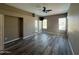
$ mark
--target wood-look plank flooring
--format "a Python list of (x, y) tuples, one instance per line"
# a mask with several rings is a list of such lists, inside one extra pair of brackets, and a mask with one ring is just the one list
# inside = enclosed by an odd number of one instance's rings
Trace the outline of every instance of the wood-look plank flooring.
[(27, 39), (24, 39), (20, 40), (7, 44), (5, 44), (5, 49), (6, 51), (10, 51), (12, 53), (5, 53), (2, 55), (71, 55), (72, 53), (69, 46), (67, 39), (63, 38), (62, 36), (58, 36), (52, 35), (45, 33), (39, 33), (41, 34), (36, 34), (36, 35)]

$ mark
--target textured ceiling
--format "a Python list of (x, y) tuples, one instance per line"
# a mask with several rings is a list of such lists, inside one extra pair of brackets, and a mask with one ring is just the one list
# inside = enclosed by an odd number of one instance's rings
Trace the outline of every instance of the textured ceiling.
[[(41, 16), (45, 16), (57, 14), (66, 13), (67, 12), (70, 5), (69, 3), (7, 3), (7, 5), (15, 7), (23, 10), (26, 11), (33, 13), (35, 13), (37, 15)], [(42, 12), (43, 6), (44, 6), (48, 9), (52, 9), (53, 10), (47, 13)]]

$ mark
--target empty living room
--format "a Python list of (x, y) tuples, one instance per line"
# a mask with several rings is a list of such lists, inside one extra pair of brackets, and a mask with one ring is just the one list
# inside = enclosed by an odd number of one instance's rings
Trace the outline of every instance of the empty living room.
[(78, 55), (79, 53), (79, 27), (78, 29), (79, 25), (79, 3), (0, 3), (0, 55)]

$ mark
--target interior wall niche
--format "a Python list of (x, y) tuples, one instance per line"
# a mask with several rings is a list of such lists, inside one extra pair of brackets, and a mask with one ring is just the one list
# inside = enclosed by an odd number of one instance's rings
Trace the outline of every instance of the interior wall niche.
[(5, 40), (4, 38), (5, 44), (7, 42), (8, 44), (9, 41), (13, 41), (19, 39), (19, 27), (18, 23), (19, 25), (18, 17), (6, 15), (4, 17), (4, 34)]

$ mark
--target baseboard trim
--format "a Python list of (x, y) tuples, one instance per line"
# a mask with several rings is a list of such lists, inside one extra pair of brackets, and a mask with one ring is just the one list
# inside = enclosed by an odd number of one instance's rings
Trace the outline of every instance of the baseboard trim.
[(19, 38), (16, 38), (14, 39), (3, 43), (6, 44), (7, 44), (14, 41), (19, 40)]
[(24, 37), (22, 38), (25, 39), (35, 35), (35, 33)]
[(70, 40), (68, 38), (68, 42), (73, 55), (74, 55), (74, 53)]
[[(9, 43), (20, 39), (21, 38), (16, 38), (14, 39), (6, 42), (3, 44), (8, 44)], [(35, 32), (34, 34), (23, 37), (23, 39), (25, 39), (35, 35)]]
[(48, 32), (46, 33), (53, 34), (52, 32)]
[(48, 34), (57, 35), (58, 35), (58, 33), (48, 32), (47, 31)]
[(60, 36), (64, 35), (62, 33), (61, 35), (58, 31), (58, 33), (48, 32), (47, 32), (49, 34)]

